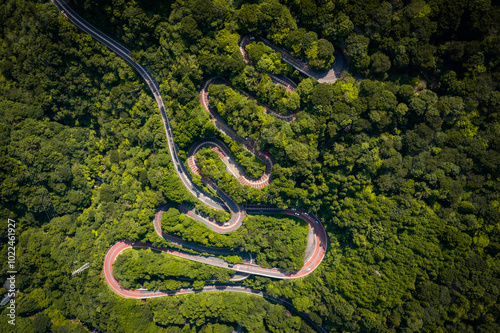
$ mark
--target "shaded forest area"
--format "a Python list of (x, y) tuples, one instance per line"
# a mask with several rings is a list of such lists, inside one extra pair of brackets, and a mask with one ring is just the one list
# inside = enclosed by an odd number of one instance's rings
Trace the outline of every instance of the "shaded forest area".
[[(263, 103), (274, 103), (284, 113), (300, 105), (296, 120), (288, 123), (267, 115), (245, 123), (252, 104), (240, 103), (240, 93), (215, 86), (212, 99), (236, 101), (224, 116), (276, 158), (271, 186), (258, 191), (227, 182), (230, 194), (236, 201), (302, 208), (323, 220), (331, 244), (323, 264), (305, 279), (281, 281), (252, 276), (243, 284), (292, 300), (294, 306), (331, 331), (370, 332), (499, 332), (500, 251), (500, 94), (498, 87), (500, 68), (499, 6), (486, 1), (414, 0), (263, 1), (230, 3), (217, 0), (161, 1), (75, 0), (68, 3), (90, 22), (131, 49), (136, 60), (148, 66), (158, 80), (183, 158), (198, 139), (220, 136), (199, 103), (198, 90), (203, 79), (220, 74), (238, 87), (254, 92)], [(241, 324), (246, 331), (303, 332), (309, 329), (300, 318), (260, 298), (232, 293), (188, 295), (144, 301), (121, 299), (109, 290), (102, 277), (102, 258), (110, 246), (122, 238), (166, 245), (155, 234), (151, 221), (157, 206), (167, 202), (197, 204), (174, 174), (155, 100), (133, 70), (115, 55), (67, 22), (48, 1), (6, 0), (1, 6), (0, 54), (1, 216), (17, 220), (17, 330), (32, 332), (76, 332), (94, 328), (108, 332), (226, 332)], [(333, 84), (321, 84), (303, 77), (270, 52), (253, 47), (256, 67), (245, 65), (237, 44), (243, 33), (268, 38), (318, 68), (329, 66), (335, 51), (344, 53), (349, 62), (349, 73)], [(289, 95), (267, 86), (266, 72), (280, 70), (298, 82), (297, 92)], [(91, 268), (73, 277), (70, 272), (89, 260)], [(201, 267), (192, 283), (200, 286), (207, 273)], [(3, 229), (1, 256), (7, 258), (6, 233)], [(140, 265), (146, 265), (141, 255), (126, 254)], [(2, 309), (2, 327), (11, 328)], [(7, 269), (5, 260), (0, 278), (4, 281)], [(151, 284), (171, 283), (152, 279)]]

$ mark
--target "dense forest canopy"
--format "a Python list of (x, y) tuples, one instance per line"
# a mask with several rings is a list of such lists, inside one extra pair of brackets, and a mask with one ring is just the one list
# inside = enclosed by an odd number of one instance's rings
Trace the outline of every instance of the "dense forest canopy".
[[(237, 202), (301, 208), (320, 217), (329, 235), (328, 253), (320, 267), (304, 279), (290, 280), (251, 277), (242, 284), (290, 299), (297, 310), (307, 312), (314, 321), (332, 332), (498, 332), (500, 314), (500, 88), (500, 7), (493, 1), (412, 0), (256, 1), (188, 0), (169, 1), (72, 0), (67, 3), (95, 26), (130, 49), (134, 58), (149, 68), (158, 81), (183, 159), (194, 142), (215, 136), (226, 142), (231, 141), (217, 130), (201, 106), (198, 91), (204, 79), (218, 74), (233, 85), (211, 86), (211, 102), (219, 104), (222, 116), (239, 134), (253, 138), (276, 159), (270, 186), (259, 190), (246, 187), (214, 167), (212, 177), (219, 177), (227, 193)], [(205, 209), (184, 188), (173, 168), (161, 120), (153, 96), (132, 68), (113, 53), (68, 22), (50, 1), (6, 0), (0, 4), (0, 159), (0, 209), (3, 222), (1, 256), (7, 258), (7, 218), (17, 221), (16, 327), (7, 324), (7, 309), (2, 308), (1, 325), (5, 330), (29, 332), (82, 332), (95, 329), (106, 332), (230, 332), (240, 324), (246, 332), (307, 332), (312, 330), (302, 319), (281, 306), (254, 296), (231, 293), (196, 294), (141, 301), (120, 298), (109, 290), (101, 273), (105, 252), (118, 240), (147, 241), (159, 246), (166, 243), (154, 233), (152, 221), (156, 208), (165, 203), (185, 203), (223, 220), (228, 216)], [(118, 277), (126, 284), (171, 288), (188, 283), (198, 287), (214, 276), (226, 282), (227, 272), (198, 264), (190, 266), (196, 272), (187, 272), (177, 259), (153, 252), (130, 250), (116, 264)], [(319, 83), (300, 74), (262, 44), (252, 43), (248, 50), (254, 65), (246, 64), (237, 45), (242, 34), (267, 38), (317, 69), (327, 68), (339, 58), (345, 58), (350, 67), (336, 83)], [(289, 123), (265, 114), (254, 102), (247, 102), (237, 89), (245, 90), (283, 114), (297, 111), (296, 120)], [(292, 94), (274, 86), (266, 76), (271, 72), (286, 74), (299, 85)], [(229, 143), (245, 169), (257, 176), (261, 168), (234, 143)], [(281, 221), (249, 216), (255, 235), (266, 230), (268, 224)], [(91, 268), (73, 276), (70, 272), (89, 261)], [(274, 252), (266, 250), (260, 259), (272, 263)], [(7, 259), (2, 261), (1, 283), (7, 278)], [(198, 234), (217, 241), (216, 235), (200, 228)], [(296, 252), (285, 265), (297, 265)], [(304, 230), (295, 230), (288, 239), (298, 238)], [(288, 251), (289, 244), (273, 244)], [(294, 220), (282, 223), (293, 229)], [(259, 247), (242, 241), (242, 246)]]

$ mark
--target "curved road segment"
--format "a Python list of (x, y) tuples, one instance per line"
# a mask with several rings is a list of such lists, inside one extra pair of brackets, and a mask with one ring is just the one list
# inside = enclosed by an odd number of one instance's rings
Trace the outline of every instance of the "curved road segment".
[[(206, 184), (212, 188), (221, 199), (212, 198), (193, 183), (191, 175), (187, 171), (178, 155), (178, 148), (174, 141), (172, 129), (166, 113), (164, 103), (161, 97), (158, 84), (145, 67), (135, 62), (130, 56), (129, 50), (95, 28), (72, 10), (67, 4), (60, 0), (51, 0), (68, 20), (106, 46), (126, 61), (135, 69), (148, 85), (154, 96), (161, 114), (173, 163), (176, 171), (186, 188), (201, 201), (207, 205), (216, 209), (229, 210), (232, 214), (231, 220), (223, 226), (205, 219), (186, 208), (182, 209), (184, 213), (199, 220), (218, 233), (226, 233), (236, 229), (240, 226), (246, 213), (263, 214), (283, 214), (299, 217), (308, 223), (313, 235), (313, 240), (307, 243), (309, 247), (312, 243), (312, 251), (308, 251), (303, 268), (293, 272), (289, 272), (275, 268), (264, 268), (251, 263), (237, 264), (231, 264), (221, 259), (203, 255), (194, 254), (174, 248), (160, 248), (144, 243), (134, 243), (127, 240), (119, 241), (109, 249), (105, 256), (104, 263), (104, 274), (107, 283), (112, 290), (122, 297), (142, 299), (191, 293), (228, 291), (245, 293), (265, 297), (275, 302), (285, 305), (293, 310), (320, 332), (327, 332), (324, 328), (317, 326), (307, 314), (297, 311), (287, 299), (275, 298), (263, 292), (240, 286), (228, 285), (218, 285), (206, 286), (202, 289), (184, 288), (172, 291), (130, 290), (122, 287), (114, 277), (112, 273), (113, 269), (112, 265), (118, 255), (128, 248), (148, 248), (168, 253), (183, 258), (215, 266), (228, 268), (241, 273), (252, 274), (281, 279), (292, 279), (304, 277), (318, 267), (325, 255), (327, 247), (327, 238), (325, 230), (320, 222), (314, 215), (310, 215), (302, 210), (289, 209), (283, 210), (273, 207), (257, 205), (250, 205), (242, 206), (233, 201), (209, 179), (204, 180)], [(199, 245), (187, 243), (173, 236), (165, 234), (161, 229), (161, 217), (166, 209), (162, 206), (155, 215), (154, 226), (158, 235), (174, 245), (212, 254), (235, 254), (229, 250), (203, 247)], [(260, 181), (264, 183), (269, 182), (270, 176), (267, 163), (272, 163), (270, 159), (263, 157), (266, 167), (266, 171)], [(218, 147), (223, 157), (230, 158), (225, 152), (227, 148), (221, 142)], [(208, 101), (202, 98), (202, 105), (209, 110)], [(237, 141), (247, 143), (243, 138), (238, 137)], [(260, 185), (257, 180), (256, 186)]]

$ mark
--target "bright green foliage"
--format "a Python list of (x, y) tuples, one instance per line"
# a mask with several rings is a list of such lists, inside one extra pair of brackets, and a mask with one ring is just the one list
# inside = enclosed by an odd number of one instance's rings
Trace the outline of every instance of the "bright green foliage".
[(263, 175), (265, 170), (265, 166), (264, 162), (243, 148), (242, 144), (238, 142), (231, 140), (228, 136), (223, 136), (224, 141), (229, 148), (234, 157), (239, 164), (244, 170), (247, 175), (254, 178), (259, 178)]
[(298, 269), (303, 266), (305, 250), (307, 243), (307, 227), (298, 221), (287, 218), (281, 218), (265, 216), (248, 216), (244, 222), (244, 227), (240, 228), (231, 235), (234, 239), (234, 245), (243, 247), (246, 251), (257, 255), (257, 264), (264, 267), (279, 267), (288, 270), (293, 270)]
[(271, 116), (266, 114), (263, 107), (258, 105), (255, 101), (249, 100), (244, 96), (236, 92), (231, 88), (225, 85), (216, 85), (214, 84), (209, 86), (209, 94), (210, 104), (217, 109), (218, 113), (222, 115), (230, 126), (242, 137), (255, 137), (250, 135), (250, 130), (254, 131), (266, 126), (272, 121)]
[(285, 65), (281, 60), (281, 54), (274, 51), (263, 43), (262, 42), (256, 43), (254, 42), (247, 45), (246, 50), (248, 54), (249, 58), (255, 65), (258, 70), (263, 73), (270, 72), (276, 74), (281, 74)]
[(227, 171), (225, 165), (216, 151), (208, 147), (205, 147), (198, 151), (196, 158), (197, 164), (200, 170), (203, 175), (213, 179), (218, 179), (222, 177)]
[(215, 151), (209, 148), (204, 148), (197, 153), (197, 163), (200, 169), (201, 174), (214, 180), (219, 187), (229, 195), (237, 202), (244, 202), (246, 197), (251, 190), (254, 193), (258, 191), (248, 186), (244, 186), (231, 174), (226, 170), (226, 166)]
[(170, 234), (176, 235), (187, 241), (207, 246), (220, 247), (233, 247), (233, 242), (227, 236), (218, 234), (212, 231), (205, 226), (182, 214), (176, 208), (171, 208), (166, 212), (164, 214), (162, 220), (162, 230)]

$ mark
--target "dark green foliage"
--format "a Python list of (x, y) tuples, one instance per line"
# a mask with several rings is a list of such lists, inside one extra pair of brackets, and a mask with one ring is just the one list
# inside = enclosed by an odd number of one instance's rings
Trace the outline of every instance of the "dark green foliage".
[(51, 329), (52, 325), (50, 317), (43, 313), (41, 313), (34, 318), (32, 326), (35, 333), (40, 333), (51, 332)]
[[(368, 332), (498, 332), (500, 236), (499, 231), (500, 109), (499, 6), (491, 1), (402, 1), (354, 0), (333, 2), (272, 0), (237, 5), (219, 1), (107, 1), (80, 0), (69, 3), (82, 15), (132, 50), (134, 58), (147, 66), (158, 79), (182, 158), (199, 139), (220, 136), (199, 103), (198, 90), (203, 78), (219, 74), (284, 114), (300, 107), (296, 120), (289, 124), (266, 115), (260, 107), (226, 86), (211, 86), (212, 103), (240, 135), (250, 137), (276, 158), (271, 186), (261, 190), (247, 189), (222, 171), (219, 182), (237, 202), (297, 207), (316, 214), (325, 223), (330, 243), (324, 263), (305, 279), (276, 281), (255, 276), (244, 283), (291, 300), (296, 309), (308, 312), (313, 320), (331, 331)], [(94, 329), (105, 332), (197, 332), (230, 331), (239, 323), (248, 331), (310, 331), (303, 321), (261, 298), (231, 293), (213, 293), (139, 301), (117, 298), (102, 280), (102, 258), (111, 245), (123, 238), (163, 244), (150, 223), (156, 208), (167, 201), (196, 205), (173, 171), (161, 121), (154, 100), (134, 71), (115, 55), (67, 22), (50, 2), (6, 1), (0, 11), (0, 83), (1, 216), (17, 220), (17, 327), (6, 324), (6, 309), (2, 310), (2, 328), (28, 332), (50, 330), (57, 332), (80, 332)], [(168, 218), (170, 231), (197, 242), (256, 251), (260, 262), (274, 267), (280, 253), (287, 268), (300, 266), (300, 252), (294, 246), (304, 240), (303, 227), (295, 229), (296, 223), (266, 216), (248, 217), (244, 228), (222, 239), (174, 211)], [(347, 76), (331, 85), (301, 78), (260, 44), (251, 52), (257, 63), (266, 55), (270, 59), (255, 68), (245, 64), (238, 48), (239, 32), (266, 37), (318, 68), (330, 67), (335, 49), (348, 57), (350, 73), (362, 73), (368, 78), (359, 82)], [(162, 255), (149, 253), (147, 259), (136, 257), (134, 271), (124, 252), (121, 264), (128, 269), (130, 285), (145, 283), (149, 261), (159, 262)], [(300, 82), (295, 95), (284, 92), (257, 70), (288, 73)], [(248, 172), (257, 175), (261, 167), (252, 168), (252, 157), (242, 156), (241, 148), (233, 150)], [(198, 266), (182, 276), (202, 276), (210, 267)], [(72, 277), (72, 271), (88, 260), (91, 268)], [(184, 284), (173, 278), (148, 283)], [(7, 258), (6, 245), (0, 252)]]

